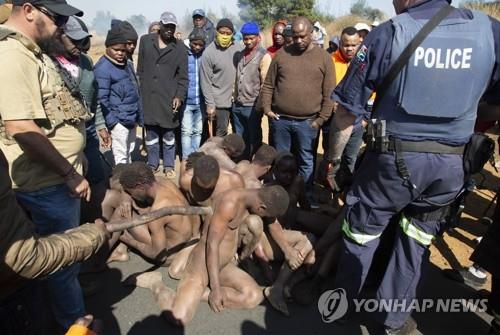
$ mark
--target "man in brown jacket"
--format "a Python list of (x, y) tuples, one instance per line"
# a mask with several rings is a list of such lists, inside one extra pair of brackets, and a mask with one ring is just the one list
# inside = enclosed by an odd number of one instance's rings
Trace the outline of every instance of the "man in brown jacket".
[(262, 107), (264, 112), (269, 118), (272, 140), (278, 152), (289, 151), (297, 154), (299, 163), (299, 171), (306, 183), (306, 191), (310, 198), (312, 194), (313, 170), (315, 150), (315, 142), (317, 138), (319, 128), (331, 116), (333, 105), (330, 96), (335, 85), (335, 75), (331, 59), (327, 52), (311, 43), (312, 39), (312, 26), (310, 21), (303, 17), (297, 17), (292, 24), (293, 39), (295, 43), (279, 50), (271, 64), (261, 91)]
[[(8, 162), (0, 149), (0, 215), (0, 321), (0, 334), (20, 334), (21, 330), (15, 327), (21, 326), (33, 329), (33, 334), (41, 334), (46, 330), (43, 326), (38, 327), (43, 320), (42, 311), (47, 310), (46, 306), (39, 306), (39, 285), (31, 280), (51, 274), (62, 268), (86, 259), (93, 255), (107, 239), (107, 233), (103, 224), (88, 224), (67, 231), (61, 234), (55, 234), (39, 237), (35, 232), (33, 223), (28, 219), (24, 211), (17, 203), (8, 172)], [(21, 329), (24, 335), (27, 329)]]

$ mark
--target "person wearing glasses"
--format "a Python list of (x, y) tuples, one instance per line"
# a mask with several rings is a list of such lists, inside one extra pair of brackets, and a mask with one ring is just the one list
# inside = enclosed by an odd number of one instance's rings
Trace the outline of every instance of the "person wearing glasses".
[(94, 65), (92, 59), (82, 51), (92, 35), (85, 31), (76, 17), (71, 16), (63, 27), (63, 32), (61, 36), (62, 47), (55, 55), (51, 55), (58, 66), (61, 73), (64, 72), (68, 81), (70, 81), (75, 93), (80, 93), (85, 101), (88, 109), (93, 118), (86, 122), (86, 143), (84, 151), (88, 164), (85, 177), (89, 182), (93, 191), (91, 203), (82, 203), (82, 215), (81, 222), (92, 222), (97, 218), (101, 217), (101, 203), (106, 192), (107, 176), (104, 168), (105, 163), (100, 152), (100, 143), (105, 150), (111, 148), (112, 140), (111, 135), (106, 126), (105, 121), (97, 95), (97, 82), (94, 75)]
[[(67, 230), (78, 226), (80, 219), (80, 199), (90, 200), (91, 192), (88, 181), (83, 177), (85, 134), (85, 122), (91, 118), (83, 102), (66, 85), (52, 60), (44, 53), (59, 35), (71, 15), (83, 16), (83, 11), (69, 5), (63, 0), (14, 0), (11, 15), (4, 25), (0, 27), (0, 82), (5, 83), (0, 90), (0, 148), (7, 158), (14, 191), (19, 202), (30, 215), (38, 233), (42, 236)], [(77, 277), (80, 268), (77, 264), (65, 268), (50, 276), (47, 281), (50, 293), (50, 300), (56, 320), (61, 329), (65, 331), (76, 319), (85, 315), (83, 296)]]

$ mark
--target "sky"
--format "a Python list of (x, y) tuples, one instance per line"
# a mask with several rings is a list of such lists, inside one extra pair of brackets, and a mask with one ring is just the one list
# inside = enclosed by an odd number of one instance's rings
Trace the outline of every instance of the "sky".
[[(206, 9), (210, 8), (218, 13), (221, 7), (225, 7), (231, 12), (238, 13), (237, 0), (176, 0), (172, 1), (154, 0), (68, 0), (69, 3), (85, 12), (84, 21), (90, 23), (98, 10), (109, 11), (117, 18), (124, 19), (132, 15), (141, 14), (145, 15), (149, 21), (154, 21), (158, 20), (161, 13), (168, 10), (174, 13), (180, 22), (188, 9), (189, 12), (197, 8), (202, 8)], [(320, 10), (336, 16), (342, 15), (348, 12), (354, 0), (317, 0), (317, 5)], [(390, 16), (394, 16), (394, 11), (392, 5), (392, 0), (367, 0), (367, 5), (381, 10), (385, 12)], [(456, 5), (464, 0), (454, 0), (452, 4)]]

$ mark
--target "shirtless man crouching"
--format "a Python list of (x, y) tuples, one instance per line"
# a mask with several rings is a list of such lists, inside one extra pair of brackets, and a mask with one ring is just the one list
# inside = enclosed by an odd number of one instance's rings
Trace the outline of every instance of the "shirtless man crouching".
[(262, 144), (256, 152), (251, 162), (244, 160), (238, 163), (235, 169), (243, 178), (245, 183), (245, 188), (260, 188), (262, 185), (261, 178), (271, 170), (274, 161), (277, 155), (276, 149), (266, 144)]
[[(186, 264), (188, 257), (199, 237), (200, 220), (198, 216), (176, 215), (169, 215), (149, 223), (145, 226), (136, 227), (131, 232), (126, 231), (120, 236), (120, 240), (156, 263), (165, 266), (169, 266), (169, 275), (175, 279), (179, 279)], [(187, 201), (174, 183), (162, 177), (155, 177), (150, 168), (143, 162), (135, 162), (125, 167), (120, 176), (120, 182), (124, 191), (132, 197), (134, 209), (139, 215), (165, 207), (178, 206), (189, 206)]]
[[(212, 206), (216, 196), (226, 191), (245, 187), (245, 182), (241, 175), (235, 171), (220, 167), (218, 162), (215, 157), (199, 152), (195, 152), (188, 157), (186, 165), (186, 170), (182, 173), (179, 181), (181, 189), (192, 205)], [(241, 225), (240, 232), (239, 246), (244, 246), (240, 254), (240, 259), (244, 259), (251, 255), (260, 239), (263, 232), (263, 226), (261, 218), (255, 215), (247, 215), (245, 222)], [(204, 217), (203, 222), (209, 221), (210, 217)]]
[(236, 134), (230, 134), (223, 137), (213, 137), (208, 140), (200, 147), (198, 151), (214, 157), (218, 162), (221, 167), (227, 169), (232, 170), (236, 167), (236, 163), (234, 161), (238, 159), (243, 153), (245, 149), (245, 143), (243, 139), (240, 135)]
[(213, 204), (214, 213), (208, 223), (204, 225), (200, 241), (196, 246), (190, 256), (186, 269), (186, 274), (181, 280), (176, 291), (164, 286), (160, 272), (151, 272), (132, 277), (129, 282), (152, 291), (162, 311), (162, 315), (170, 322), (177, 325), (184, 326), (192, 320), (202, 298), (208, 294), (208, 301), (213, 311), (219, 312), (225, 309), (248, 309), (253, 308), (262, 302), (263, 298), (262, 290), (250, 275), (237, 267), (232, 261), (237, 248), (239, 227), (249, 213), (255, 214), (261, 217), (275, 217), (283, 214), (288, 206), (288, 196), (285, 190), (279, 186), (273, 186), (260, 189), (234, 189), (223, 193), (216, 197)]

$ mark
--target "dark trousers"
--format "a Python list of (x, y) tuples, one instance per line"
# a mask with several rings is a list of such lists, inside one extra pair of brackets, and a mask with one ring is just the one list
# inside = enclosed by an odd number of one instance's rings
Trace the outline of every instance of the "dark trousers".
[[(445, 203), (455, 198), (462, 186), (464, 177), (462, 157), (458, 155), (418, 153), (402, 153), (411, 177), (411, 182), (416, 185), (416, 189), (412, 190), (404, 184), (395, 164), (394, 153), (380, 154), (368, 152), (357, 173), (352, 186), (346, 196), (346, 205), (343, 212), (344, 216), (342, 250), (337, 272), (336, 287), (345, 289), (349, 301), (357, 297), (363, 285), (382, 234), (394, 216), (399, 214), (399, 224), (388, 265), (377, 294), (377, 299), (391, 299), (406, 300), (406, 308), (416, 296), (422, 270), (427, 261), (429, 253), (428, 248), (432, 240), (442, 229), (446, 220), (432, 221), (422, 221), (405, 215), (405, 208), (411, 209), (413, 213), (434, 210), (422, 198), (438, 203)], [(396, 329), (404, 325), (409, 313), (402, 311), (376, 314), (377, 319), (388, 328)]]
[[(342, 160), (352, 173), (354, 172), (356, 163), (361, 146), (363, 141), (364, 127), (358, 124), (354, 126), (350, 137), (345, 147), (344, 151), (342, 155)], [(323, 125), (321, 129), (323, 134), (322, 145), (325, 155), (324, 153), (325, 158), (329, 149), (329, 139), (330, 125), (331, 121), (326, 121)]]
[(489, 308), (493, 311), (494, 315), (494, 321), (499, 329), (500, 327), (500, 279), (497, 275), (493, 275), (491, 279), (492, 279), (492, 283), (491, 292), (488, 300)]
[(157, 126), (152, 126), (146, 125), (146, 143), (148, 151), (148, 165), (155, 170), (159, 167), (160, 153), (161, 149), (163, 152), (163, 165), (165, 170), (173, 170), (175, 167), (175, 156), (176, 152), (175, 143), (175, 129), (168, 129)]
[(251, 160), (253, 155), (257, 149), (262, 145), (262, 129), (261, 125), (262, 119), (262, 112), (257, 112), (253, 106), (244, 106), (234, 105), (232, 111), (234, 127), (234, 132), (242, 137), (246, 146), (242, 159)]
[(85, 177), (87, 179), (91, 186), (98, 184), (107, 179), (106, 172), (104, 166), (105, 163), (100, 152), (100, 144), (99, 140), (95, 126), (95, 122), (96, 121), (92, 120), (86, 124), (86, 145), (84, 149), (84, 153), (87, 159), (88, 163), (88, 169), (87, 173)]
[(223, 137), (227, 135), (228, 133), (228, 128), (230, 120), (231, 110), (231, 108), (217, 108), (216, 111), (215, 126), (216, 132), (215, 136)]
[(37, 281), (33, 281), (24, 288), (18, 291), (9, 297), (0, 302), (0, 334), (5, 335), (43, 335), (54, 334), (50, 327), (54, 325), (50, 322), (52, 318), (44, 300), (41, 282)]

